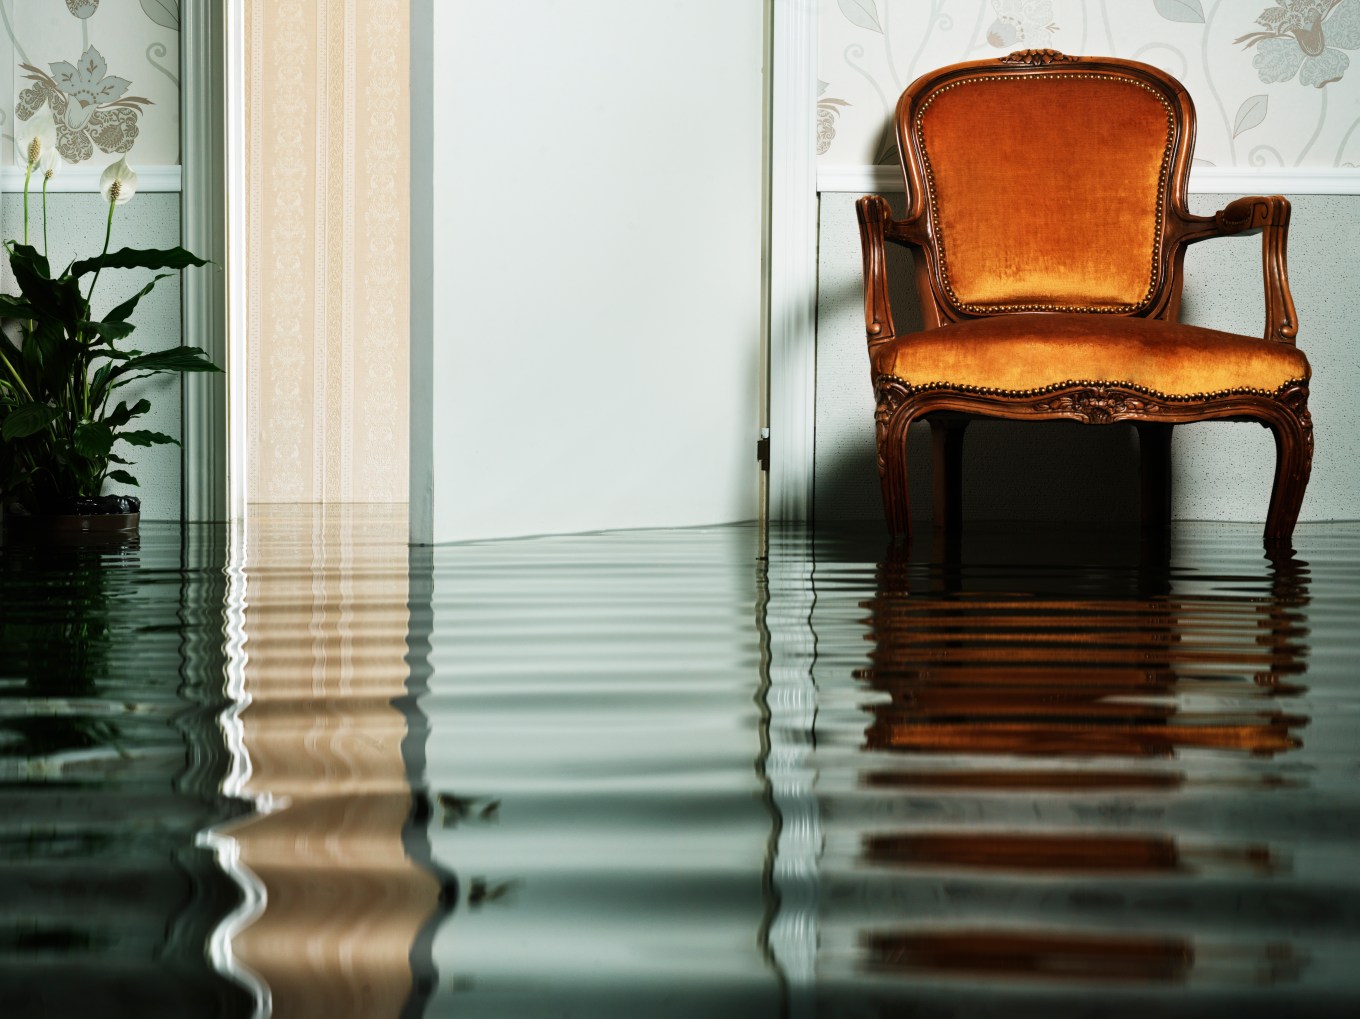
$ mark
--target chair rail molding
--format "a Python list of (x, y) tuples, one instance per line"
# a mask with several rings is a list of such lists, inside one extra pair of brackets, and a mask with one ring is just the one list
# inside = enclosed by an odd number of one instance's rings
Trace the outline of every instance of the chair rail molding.
[[(226, 308), (227, 280), (227, 234), (225, 161), (225, 62), (226, 14), (224, 0), (203, 0), (181, 8), (181, 149), (182, 153), (181, 226), (184, 246), (212, 263), (201, 270), (184, 274), (182, 282), (182, 323), (185, 342), (203, 348), (214, 363), (228, 370), (227, 384), (214, 374), (185, 375), (182, 390), (182, 519), (186, 521), (224, 521), (228, 519), (228, 434), (227, 391), (237, 376), (230, 370)], [(145, 178), (139, 170), (139, 183), (145, 188)]]
[[(1208, 194), (1360, 195), (1360, 167), (1322, 168), (1258, 168), (1191, 165), (1189, 192)], [(902, 169), (896, 165), (833, 165), (821, 165), (817, 173), (817, 191), (829, 193), (901, 193), (905, 189)]]
[[(48, 194), (65, 193), (97, 193), (100, 189), (100, 179), (105, 167), (65, 166), (47, 185)], [(133, 168), (137, 175), (137, 191), (148, 193), (173, 193), (182, 191), (182, 168), (178, 165), (134, 165)], [(15, 166), (0, 168), (0, 193), (21, 193), (24, 185), (25, 170)], [(36, 178), (30, 183), (30, 192), (35, 195), (40, 187)]]
[(775, 0), (772, 12), (770, 240), (769, 323), (770, 423), (769, 517), (773, 520), (811, 520), (814, 442), (816, 306), (817, 296), (817, 176), (816, 172), (817, 0)]

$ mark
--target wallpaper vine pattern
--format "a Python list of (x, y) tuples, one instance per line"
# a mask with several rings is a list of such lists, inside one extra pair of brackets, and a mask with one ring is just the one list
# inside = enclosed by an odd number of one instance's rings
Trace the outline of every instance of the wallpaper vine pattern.
[(178, 87), (178, 31), (181, 0), (0, 0), (0, 59), (8, 59), (14, 69), (13, 90), (0, 105), (0, 131), (7, 163), (12, 156), (14, 121), (26, 121), (43, 109), (49, 110), (58, 128), (57, 148), (67, 163), (101, 166), (129, 153), (136, 165), (173, 165), (179, 162)]
[(1140, 60), (1164, 68), (1185, 83), (1200, 112), (1195, 162), (1206, 166), (1276, 168), (1356, 167), (1360, 158), (1360, 72), (1349, 73), (1351, 54), (1360, 49), (1360, 0), (905, 0), (821, 0), (817, 150), (821, 165), (895, 164), (898, 156), (889, 125), (898, 94), (921, 73), (954, 62), (998, 56), (1017, 49), (1049, 47), (1073, 54), (1112, 55)]

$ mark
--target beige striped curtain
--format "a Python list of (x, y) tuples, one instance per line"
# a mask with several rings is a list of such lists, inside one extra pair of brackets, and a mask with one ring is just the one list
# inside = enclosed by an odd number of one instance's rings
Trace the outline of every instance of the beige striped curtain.
[(246, 12), (247, 183), (249, 498), (259, 502), (406, 502), (408, 495), (409, 0), (248, 0)]

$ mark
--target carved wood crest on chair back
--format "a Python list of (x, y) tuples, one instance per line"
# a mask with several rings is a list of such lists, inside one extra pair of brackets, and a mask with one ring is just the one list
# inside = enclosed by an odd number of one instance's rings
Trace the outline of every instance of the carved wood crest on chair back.
[[(1170, 508), (1169, 455), (1171, 425), (1208, 419), (1254, 420), (1272, 429), (1278, 457), (1265, 534), (1268, 545), (1289, 541), (1312, 466), (1312, 428), (1307, 406), (1309, 364), (1294, 344), (1297, 325), (1284, 262), (1290, 204), (1280, 196), (1241, 198), (1211, 217), (1190, 214), (1186, 198), (1195, 127), (1194, 106), (1182, 84), (1150, 65), (1115, 58), (1077, 57), (1042, 49), (946, 67), (921, 77), (904, 92), (897, 107), (896, 128), (907, 188), (906, 218), (897, 220), (879, 195), (858, 201), (865, 274), (865, 319), (877, 405), (878, 460), (888, 524), (896, 535), (911, 531), (905, 464), (907, 426), (928, 419), (935, 439), (935, 523), (957, 529), (960, 519), (962, 429), (971, 417), (1135, 423), (1141, 436), (1144, 523), (1164, 523)], [(1184, 247), (1202, 239), (1246, 232), (1262, 233), (1266, 321), (1263, 339), (1179, 324)], [(911, 247), (925, 329), (898, 334), (887, 294), (886, 242)]]

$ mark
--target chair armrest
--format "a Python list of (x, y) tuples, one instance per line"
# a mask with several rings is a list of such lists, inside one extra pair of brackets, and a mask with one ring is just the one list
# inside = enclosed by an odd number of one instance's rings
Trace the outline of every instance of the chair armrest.
[(861, 239), (864, 271), (866, 335), (870, 343), (896, 334), (888, 291), (885, 249), (885, 241), (908, 245), (925, 243), (925, 234), (918, 222), (894, 220), (888, 202), (880, 195), (870, 195), (857, 200), (856, 207)]
[(1288, 228), (1291, 212), (1290, 202), (1281, 196), (1250, 196), (1237, 199), (1212, 216), (1185, 216), (1182, 243), (1191, 243), (1210, 238), (1258, 231), (1262, 232), (1262, 256), (1266, 309), (1265, 339), (1293, 345), (1297, 334), (1297, 316), (1287, 276), (1286, 254)]

